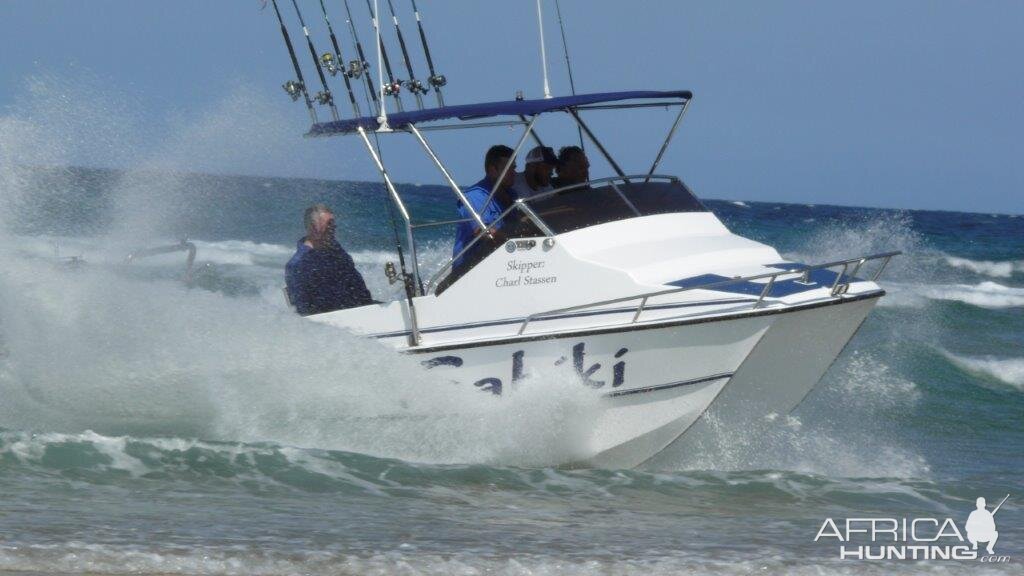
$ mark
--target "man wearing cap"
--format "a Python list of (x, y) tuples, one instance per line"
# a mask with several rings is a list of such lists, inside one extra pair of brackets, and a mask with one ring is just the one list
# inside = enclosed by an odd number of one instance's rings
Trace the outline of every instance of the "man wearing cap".
[(553, 190), (551, 183), (552, 172), (557, 164), (557, 159), (551, 147), (536, 146), (527, 153), (523, 172), (516, 174), (513, 188), (518, 198), (526, 199), (534, 195)]

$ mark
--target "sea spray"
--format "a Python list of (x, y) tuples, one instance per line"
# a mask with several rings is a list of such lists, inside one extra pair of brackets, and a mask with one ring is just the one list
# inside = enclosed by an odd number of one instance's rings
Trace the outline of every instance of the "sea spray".
[[(81, 142), (59, 135), (88, 133), (90, 125), (104, 125), (99, 143), (108, 161), (127, 160), (135, 164), (106, 190), (112, 210), (109, 228), (91, 239), (28, 236), (5, 229), (6, 247), (0, 279), (0, 340), (5, 344), (0, 379), (5, 401), (0, 407), (0, 426), (26, 430), (154, 435), (287, 443), (300, 446), (351, 450), (423, 461), (464, 462), (496, 461), (534, 465), (585, 458), (591, 395), (564, 377), (538, 378), (508, 398), (498, 400), (469, 386), (454, 385), (419, 367), (418, 361), (336, 328), (302, 320), (285, 308), (279, 291), (281, 267), (291, 250), (289, 246), (226, 243), (232, 254), (249, 249), (241, 259), (227, 262), (214, 243), (200, 241), (206, 265), (253, 266), (266, 271), (259, 297), (239, 297), (231, 292), (188, 289), (164, 271), (182, 266), (171, 256), (128, 268), (123, 256), (139, 247), (167, 242), (207, 211), (230, 217), (214, 196), (195, 196), (193, 169), (231, 171), (252, 161), (251, 155), (282, 153), (282, 136), (293, 132), (281, 115), (240, 86), (216, 107), (170, 124), (170, 136), (141, 150), (117, 149), (117, 142), (131, 143), (137, 131), (121, 111), (96, 106), (86, 115), (46, 115), (47, 108), (69, 96), (42, 82), (36, 99), (3, 120), (2, 142), (5, 215), (28, 215), (45, 207), (37, 205), (36, 167), (70, 162), (82, 155)], [(380, 252), (352, 251), (361, 265), (377, 267), (390, 258)], [(55, 252), (85, 253), (85, 265), (72, 267), (48, 252), (52, 243)], [(381, 298), (394, 291), (376, 273), (369, 278)], [(450, 248), (445, 244), (423, 252), (439, 261)], [(74, 217), (74, 203), (63, 202), (63, 217)], [(210, 278), (202, 256), (199, 283)], [(253, 250), (263, 251), (265, 259), (252, 260)], [(49, 199), (60, 198), (61, 190), (48, 190)]]

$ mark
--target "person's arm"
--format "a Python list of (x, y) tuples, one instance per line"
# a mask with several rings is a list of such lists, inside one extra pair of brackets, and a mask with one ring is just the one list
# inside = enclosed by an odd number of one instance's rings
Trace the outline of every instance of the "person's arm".
[(288, 292), (289, 299), (296, 312), (303, 315), (309, 314), (311, 308), (309, 300), (309, 292), (307, 288), (308, 280), (300, 261), (289, 262), (286, 268), (286, 288)]
[(375, 302), (361, 274), (355, 266), (353, 261), (349, 255), (348, 261), (350, 268), (349, 274), (350, 282), (349, 290), (352, 290), (354, 297), (359, 303), (359, 305), (365, 305)]
[[(485, 207), (485, 203), (489, 195), (486, 191), (480, 188), (474, 188), (466, 192), (466, 197), (473, 209), (487, 227), (486, 234), (492, 239), (500, 226), (491, 226), (500, 214), (493, 200)], [(458, 207), (460, 217), (472, 219), (472, 215), (465, 205), (461, 204)], [(473, 236), (475, 237), (481, 233), (481, 229), (473, 218)]]

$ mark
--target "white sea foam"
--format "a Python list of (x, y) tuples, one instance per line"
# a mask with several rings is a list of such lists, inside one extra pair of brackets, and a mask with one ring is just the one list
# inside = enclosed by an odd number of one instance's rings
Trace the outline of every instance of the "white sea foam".
[(954, 354), (945, 350), (940, 350), (942, 354), (959, 367), (969, 372), (989, 377), (1024, 391), (1024, 358), (1007, 358), (988, 355), (984, 356), (966, 356)]
[[(438, 575), (551, 576), (643, 576), (785, 574), (796, 576), (880, 576), (892, 574), (945, 576), (964, 573), (963, 562), (915, 562), (878, 564), (825, 558), (805, 558), (795, 561), (770, 543), (761, 542), (756, 545), (758, 559), (752, 560), (746, 548), (741, 555), (716, 545), (713, 553), (696, 556), (670, 551), (647, 558), (617, 558), (618, 554), (602, 554), (592, 559), (558, 555), (519, 554), (515, 558), (462, 552), (443, 554), (419, 552), (415, 544), (396, 542), (393, 551), (364, 555), (344, 553), (332, 550), (282, 552), (260, 547), (207, 545), (187, 551), (171, 547), (147, 547), (72, 542), (62, 545), (0, 546), (0, 569), (13, 572), (70, 574), (85, 571), (92, 574), (182, 574), (239, 576), (262, 575), (321, 574), (337, 576), (394, 574), (432, 576)], [(970, 573), (988, 576), (1016, 573), (1011, 564), (982, 565), (971, 566)]]
[(895, 373), (883, 360), (874, 355), (854, 352), (842, 358), (812, 393), (794, 415), (766, 414), (761, 421), (748, 421), (744, 427), (726, 427), (717, 419), (713, 408), (704, 417), (706, 425), (699, 434), (686, 437), (662, 457), (674, 467), (699, 470), (786, 470), (835, 478), (921, 478), (930, 475), (930, 466), (924, 458), (903, 444), (898, 434), (889, 434), (887, 430), (891, 422), (883, 412), (902, 409), (919, 401), (921, 394), (915, 384)]
[(1012, 276), (1016, 273), (1024, 273), (1024, 260), (1008, 261), (997, 261), (975, 260), (946, 255), (943, 259), (949, 266), (970, 271), (974, 273), (997, 278), (1008, 278)]
[(575, 382), (546, 376), (532, 385), (521, 386), (514, 395), (498, 398), (471, 387), (454, 385), (421, 369), (415, 359), (398, 355), (383, 346), (324, 325), (313, 324), (256, 300), (187, 289), (173, 282), (136, 280), (89, 269), (67, 272), (42, 263), (4, 259), (6, 273), (0, 281), (0, 318), (7, 355), (0, 384), (5, 400), (0, 409), (0, 427), (66, 432), (91, 429), (107, 435), (164, 434), (247, 441), (270, 440), (297, 446), (331, 448), (427, 462), (487, 462), (543, 465), (583, 458), (595, 397)]
[(742, 201), (730, 201), (730, 203), (736, 206), (745, 208), (749, 208), (749, 206), (746, 202)]
[(919, 293), (928, 298), (934, 300), (957, 301), (980, 307), (998, 309), (1024, 306), (1024, 288), (1009, 287), (990, 281), (985, 281), (975, 285), (959, 284), (947, 285), (923, 286), (917, 289)]
[(209, 262), (217, 264), (243, 265), (266, 264), (284, 264), (294, 251), (294, 248), (277, 244), (263, 243), (241, 240), (210, 241), (196, 240), (190, 240), (197, 246), (197, 261)]
[(1024, 288), (1010, 287), (990, 281), (985, 281), (975, 285), (963, 284), (942, 284), (928, 285), (912, 284), (891, 281), (883, 283), (889, 294), (880, 301), (880, 305), (886, 307), (906, 307), (919, 308), (924, 306), (930, 301), (944, 301), (959, 302), (983, 308), (994, 309), (1016, 308), (1024, 306)]
[[(303, 320), (283, 308), (283, 274), (277, 266), (286, 260), (292, 247), (249, 242), (197, 240), (198, 260), (227, 266), (256, 285), (262, 297), (230, 296), (228, 291), (190, 290), (163, 274), (117, 273), (105, 264), (123, 264), (127, 251), (167, 242), (189, 209), (186, 172), (244, 170), (270, 156), (298, 157), (280, 134), (294, 134), (294, 124), (255, 90), (234, 89), (217, 106), (171, 121), (167, 134), (154, 138), (149, 130), (133, 131), (132, 118), (96, 105), (87, 119), (80, 113), (56, 114), (69, 108), (45, 89), (25, 99), (27, 109), (0, 118), (0, 331), (0, 428), (66, 433), (93, 430), (109, 437), (167, 435), (231, 441), (271, 441), (294, 446), (330, 448), (429, 462), (490, 462), (536, 465), (582, 458), (595, 395), (577, 382), (549, 379), (519, 388), (517, 394), (499, 398), (469, 386), (457, 386), (421, 368), (417, 359), (332, 327)], [(83, 255), (92, 265), (73, 270), (54, 265), (52, 239), (13, 238), (3, 224), (38, 192), (21, 166), (67, 165), (83, 155), (82, 147), (110, 147), (107, 164), (133, 166), (112, 189), (113, 224), (100, 238), (62, 240), (62, 254)], [(389, 257), (381, 250), (355, 251), (354, 257), (378, 298), (401, 286), (388, 287), (378, 266)], [(152, 266), (181, 266), (179, 254), (154, 260)], [(450, 254), (450, 246), (425, 251), (428, 259)], [(146, 147), (132, 146), (131, 133), (146, 137)], [(22, 240), (35, 246), (26, 253), (18, 247)], [(97, 138), (84, 137), (92, 127), (99, 130)]]

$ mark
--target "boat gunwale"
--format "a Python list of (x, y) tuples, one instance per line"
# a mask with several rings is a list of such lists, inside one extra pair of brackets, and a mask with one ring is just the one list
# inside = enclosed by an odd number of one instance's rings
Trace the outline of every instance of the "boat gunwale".
[[(820, 301), (792, 304), (769, 308), (752, 308), (737, 312), (681, 319), (667, 319), (589, 328), (573, 331), (551, 332), (537, 334), (505, 336), (487, 340), (476, 340), (457, 343), (442, 343), (435, 346), (422, 346), (398, 348), (399, 352), (413, 354), (431, 353), (452, 350), (504, 345), (531, 341), (552, 340), (611, 333), (621, 333), (645, 330), (658, 329), (775, 315), (814, 309), (872, 299), (879, 299), (886, 295), (886, 290), (880, 288), (863, 293), (839, 295)], [(390, 333), (384, 336), (366, 335), (377, 338), (391, 338), (408, 337), (408, 332)], [(518, 319), (508, 323), (518, 323)]]

